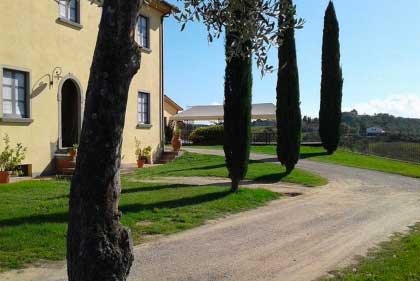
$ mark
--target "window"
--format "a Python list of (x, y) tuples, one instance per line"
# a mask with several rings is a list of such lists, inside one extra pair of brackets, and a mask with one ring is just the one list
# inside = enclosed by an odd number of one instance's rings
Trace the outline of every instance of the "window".
[(4, 69), (3, 72), (2, 98), (3, 106), (3, 117), (20, 118), (28, 118), (28, 99), (27, 95), (28, 91), (28, 74), (24, 72), (6, 69)]
[(59, 0), (59, 13), (60, 17), (72, 22), (79, 23), (79, 0)]
[(150, 96), (148, 93), (140, 92), (138, 94), (138, 124), (142, 125), (146, 125), (150, 124)]
[(149, 18), (144, 16), (140, 16), (138, 22), (139, 39), (139, 43), (140, 47), (148, 49), (150, 49), (149, 27)]

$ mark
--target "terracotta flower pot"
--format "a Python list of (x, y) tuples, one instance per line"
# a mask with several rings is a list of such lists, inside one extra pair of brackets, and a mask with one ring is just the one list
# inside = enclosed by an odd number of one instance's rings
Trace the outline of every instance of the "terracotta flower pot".
[(0, 184), (5, 184), (10, 182), (10, 173), (6, 171), (0, 171)]
[(180, 135), (174, 134), (172, 138), (171, 142), (173, 149), (174, 152), (178, 153), (180, 150), (181, 146), (181, 142)]
[(137, 167), (139, 168), (143, 168), (146, 161), (144, 160), (146, 159), (138, 159), (137, 162)]
[(74, 160), (77, 154), (77, 151), (75, 150), (71, 150), (69, 153), (69, 154), (72, 159), (73, 160)]

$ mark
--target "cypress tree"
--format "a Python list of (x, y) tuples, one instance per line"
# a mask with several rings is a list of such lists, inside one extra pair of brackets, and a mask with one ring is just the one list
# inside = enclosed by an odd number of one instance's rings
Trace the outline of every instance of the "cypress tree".
[[(277, 119), (277, 129), (278, 133), (277, 142), (277, 155), (279, 160), (286, 168), (287, 173), (291, 173), (299, 159), (301, 136), (301, 118), (300, 103), (299, 82), (295, 40), (294, 17), (290, 15), (285, 17), (280, 14), (279, 22), (279, 26), (286, 24), (291, 27), (284, 32), (283, 42), (278, 51), (279, 65), (277, 87), (277, 109), (276, 113)], [(291, 0), (281, 0), (281, 4), (284, 11), (288, 11), (293, 4)]]
[(335, 9), (332, 1), (330, 1), (325, 13), (324, 24), (322, 59), (321, 103), (320, 106), (319, 120), (320, 124), (319, 129), (320, 136), (324, 147), (329, 154), (333, 154), (338, 147), (340, 136), (340, 127), (342, 114), (341, 110), (343, 82), (342, 71), (340, 63), (339, 24), (336, 15)]
[[(224, 149), (226, 162), (230, 178), (232, 182), (231, 191), (237, 193), (240, 181), (245, 177), (248, 167), (250, 148), (252, 96), (252, 59), (251, 55), (244, 57), (240, 55), (233, 55), (233, 57), (229, 58), (230, 49), (236, 37), (238, 38), (237, 33), (226, 30), (226, 40), (225, 44), (226, 52), (225, 87), (224, 116)], [(249, 48), (250, 43), (244, 44), (244, 48)]]

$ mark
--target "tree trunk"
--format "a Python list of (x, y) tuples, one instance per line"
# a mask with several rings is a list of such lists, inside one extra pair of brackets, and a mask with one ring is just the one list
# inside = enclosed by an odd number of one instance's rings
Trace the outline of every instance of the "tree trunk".
[(125, 229), (120, 223), (121, 214), (118, 207), (121, 188), (120, 183), (120, 171), (122, 136), (129, 88), (132, 79), (140, 67), (140, 51), (134, 40), (136, 22), (142, 0), (105, 0), (102, 9), (102, 16), (87, 90), (83, 125), (75, 174), (71, 185), (69, 209), (69, 221), (67, 241), (67, 260), (69, 281), (122, 281), (126, 279), (133, 261), (132, 246), (129, 230)]
[(231, 188), (231, 192), (233, 193), (237, 193), (239, 190), (239, 186), (240, 180), (238, 179), (232, 179)]

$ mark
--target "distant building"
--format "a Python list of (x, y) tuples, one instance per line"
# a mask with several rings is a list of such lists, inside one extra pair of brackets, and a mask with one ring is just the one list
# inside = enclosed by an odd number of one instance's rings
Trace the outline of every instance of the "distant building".
[(167, 126), (169, 122), (169, 118), (177, 114), (181, 111), (183, 111), (183, 108), (180, 106), (173, 100), (166, 95), (164, 95), (164, 122), (165, 126)]
[(379, 127), (370, 127), (366, 129), (366, 134), (369, 135), (381, 135), (386, 133), (387, 132), (383, 129)]

